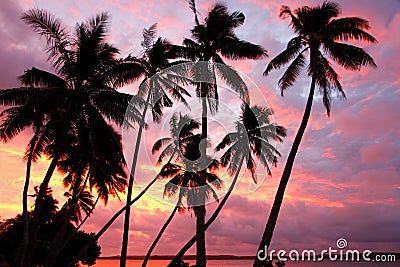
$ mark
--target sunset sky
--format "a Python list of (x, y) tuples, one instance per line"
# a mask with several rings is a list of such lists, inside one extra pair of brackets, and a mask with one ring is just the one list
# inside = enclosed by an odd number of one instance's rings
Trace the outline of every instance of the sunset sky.
[[(334, 246), (338, 238), (346, 238), (350, 248), (400, 252), (400, 75), (400, 0), (340, 0), (343, 16), (360, 16), (370, 21), (370, 32), (378, 40), (377, 44), (354, 43), (365, 48), (376, 61), (378, 69), (364, 68), (359, 72), (349, 72), (337, 66), (348, 101), (334, 97), (332, 103), (332, 116), (327, 117), (319, 94), (315, 99), (310, 121), (297, 156), (272, 243), (273, 249), (326, 249)], [(283, 50), (293, 34), (289, 26), (289, 21), (278, 18), (281, 5), (287, 5), (294, 9), (303, 5), (315, 5), (322, 2), (316, 0), (300, 1), (290, 0), (280, 1), (234, 0), (225, 2), (230, 11), (240, 10), (246, 15), (246, 21), (236, 32), (240, 38), (262, 45), (267, 49), (269, 57), (255, 61), (226, 61), (247, 76), (253, 103), (264, 104), (263, 95), (274, 111), (275, 122), (288, 128), (288, 137), (276, 147), (282, 154), (277, 167), (272, 170), (273, 174), (255, 192), (249, 192), (250, 179), (247, 173), (238, 185), (216, 222), (208, 229), (206, 238), (208, 254), (254, 255), (262, 235), (283, 167), (303, 112), (310, 83), (305, 74), (281, 97), (277, 84), (283, 70), (273, 72), (266, 78), (262, 74), (269, 60)], [(141, 51), (142, 30), (158, 22), (158, 34), (177, 44), (190, 35), (190, 30), (193, 25), (193, 15), (185, 0), (102, 0), (98, 1), (2, 0), (0, 4), (0, 88), (18, 87), (17, 76), (33, 66), (52, 71), (44, 52), (45, 42), (20, 20), (21, 13), (33, 7), (44, 8), (59, 17), (72, 32), (75, 24), (106, 10), (111, 16), (109, 41), (121, 50), (120, 56), (139, 55)], [(21, 196), (26, 171), (22, 156), (32, 132), (27, 130), (7, 144), (0, 143), (0, 219), (13, 217), (22, 211)], [(144, 255), (174, 205), (163, 202), (161, 189), (165, 181), (160, 181), (154, 190), (139, 201), (132, 210), (128, 255)], [(175, 217), (153, 254), (175, 254), (195, 231), (195, 219), (193, 213), (187, 212)], [(164, 121), (158, 125), (152, 125), (145, 133), (138, 170), (139, 184), (151, 179), (155, 176), (154, 157), (146, 155), (150, 145), (168, 129), (168, 124)], [(125, 196), (121, 194), (121, 200), (111, 200), (106, 207), (100, 204), (85, 226), (85, 230), (95, 232), (122, 206)], [(100, 240), (103, 257), (121, 253), (122, 216)], [(228, 124), (221, 111), (210, 123), (210, 139), (216, 145), (225, 133), (222, 128)], [(42, 159), (33, 168), (30, 194), (42, 179), (49, 163), (46, 159)], [(238, 110), (240, 103), (228, 93), (222, 93), (222, 110)], [(54, 175), (50, 183), (61, 206), (64, 201), (60, 175)], [(204, 18), (214, 1), (198, 0), (200, 18)], [(208, 205), (207, 215), (211, 215), (216, 203)], [(136, 89), (132, 86), (122, 89), (133, 94)], [(124, 135), (125, 150), (132, 146)], [(175, 109), (166, 110), (168, 119)], [(134, 195), (140, 192), (140, 186), (135, 186)], [(229, 179), (224, 186), (229, 188)]]

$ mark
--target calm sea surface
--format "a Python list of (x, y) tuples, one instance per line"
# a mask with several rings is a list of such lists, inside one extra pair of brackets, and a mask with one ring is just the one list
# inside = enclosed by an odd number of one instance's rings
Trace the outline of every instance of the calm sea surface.
[[(400, 266), (400, 262), (390, 263), (380, 263), (350, 262), (336, 262), (325, 261), (321, 262), (287, 262), (286, 267), (343, 267), (341, 266), (348, 267), (391, 267)], [(207, 266), (224, 266), (247, 267), (251, 267), (253, 262), (252, 260), (207, 260)], [(119, 260), (98, 260), (95, 267), (119, 267)], [(169, 261), (165, 260), (152, 260), (146, 265), (149, 267), (166, 267)], [(140, 267), (142, 262), (141, 260), (127, 260), (127, 267)], [(195, 262), (188, 261), (192, 264)]]

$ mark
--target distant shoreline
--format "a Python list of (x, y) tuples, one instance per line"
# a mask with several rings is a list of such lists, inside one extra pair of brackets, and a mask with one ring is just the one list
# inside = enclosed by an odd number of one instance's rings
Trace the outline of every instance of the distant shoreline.
[[(207, 255), (207, 259), (210, 260), (253, 260), (255, 256), (247, 256), (227, 255)], [(169, 260), (173, 259), (176, 255), (155, 255), (150, 257), (150, 259), (155, 260)], [(396, 256), (396, 260), (400, 260), (400, 253), (382, 252), (374, 252), (369, 256), (373, 257), (375, 255), (394, 255)], [(116, 255), (114, 256), (110, 256), (100, 257), (97, 259), (106, 260), (113, 260), (118, 259), (121, 257)], [(146, 257), (144, 256), (128, 256), (127, 259), (134, 260), (142, 260)], [(184, 260), (194, 260), (196, 259), (196, 255), (188, 255), (183, 257)], [(329, 259), (328, 257), (324, 257), (324, 259)], [(316, 255), (317, 259), (320, 255)], [(278, 259), (275, 256), (274, 259)], [(333, 255), (337, 255), (339, 254), (335, 254)]]
[[(212, 260), (243, 260), (254, 259), (254, 256), (245, 256), (225, 255), (207, 255), (207, 259)], [(157, 260), (171, 260), (176, 256), (172, 255), (155, 255), (150, 257), (150, 259)], [(118, 259), (121, 257), (119, 256), (108, 256), (104, 257), (100, 257), (97, 259), (106, 260), (113, 260)], [(146, 257), (144, 256), (127, 256), (127, 259), (136, 260), (142, 260)], [(183, 257), (184, 260), (194, 260), (196, 259), (196, 255), (188, 255)]]

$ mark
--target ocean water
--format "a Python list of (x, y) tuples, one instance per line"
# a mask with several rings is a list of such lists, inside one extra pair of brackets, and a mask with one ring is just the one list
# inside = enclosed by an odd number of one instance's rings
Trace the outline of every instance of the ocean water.
[[(287, 262), (285, 267), (391, 267), (400, 266), (400, 262), (348, 262), (339, 262), (324, 261), (320, 262)], [(253, 262), (252, 260), (207, 260), (207, 266), (211, 266), (216, 267), (218, 266), (251, 267)], [(97, 260), (97, 263), (93, 266), (98, 267), (119, 267), (119, 260), (107, 260), (103, 259), (101, 260)], [(169, 262), (168, 260), (152, 260), (146, 265), (149, 267), (166, 267)], [(142, 262), (141, 260), (127, 260), (127, 267), (140, 267)], [(194, 261), (190, 261), (189, 260), (190, 264), (194, 264)]]

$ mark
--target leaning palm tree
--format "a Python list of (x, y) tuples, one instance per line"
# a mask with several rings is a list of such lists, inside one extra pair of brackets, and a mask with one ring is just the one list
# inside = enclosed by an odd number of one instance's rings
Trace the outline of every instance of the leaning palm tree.
[[(216, 150), (219, 151), (228, 147), (220, 159), (221, 165), (228, 168), (228, 173), (234, 177), (228, 190), (216, 209), (209, 219), (206, 224), (206, 230), (213, 223), (218, 216), (233, 190), (235, 186), (243, 164), (244, 162), (247, 169), (251, 174), (254, 182), (257, 182), (256, 173), (257, 165), (254, 157), (258, 158), (259, 162), (267, 169), (268, 175), (272, 175), (269, 164), (277, 165), (277, 156), (282, 156), (272, 143), (276, 141), (282, 142), (282, 137), (286, 137), (286, 129), (269, 121), (272, 114), (272, 110), (268, 108), (258, 106), (250, 107), (244, 102), (241, 107), (242, 112), (236, 124), (236, 131), (226, 135), (221, 142), (217, 145)], [(185, 253), (189, 250), (196, 240), (196, 236), (193, 236), (181, 249), (171, 262), (169, 266), (183, 257)]]
[[(297, 35), (289, 41), (286, 49), (275, 57), (267, 66), (264, 75), (269, 74), (273, 70), (279, 68), (293, 60), (279, 81), (279, 86), (282, 93), (291, 86), (299, 76), (303, 68), (307, 66), (307, 73), (311, 80), (311, 84), (306, 105), (305, 111), (288, 157), (265, 230), (259, 246), (259, 250), (269, 246), (271, 241), (286, 187), (289, 180), (296, 155), (310, 116), (315, 89), (318, 85), (322, 96), (323, 103), (329, 117), (331, 108), (331, 93), (336, 92), (345, 98), (344, 92), (337, 73), (326, 56), (330, 57), (338, 64), (349, 70), (358, 70), (363, 66), (377, 67), (373, 58), (361, 48), (342, 42), (350, 40), (359, 40), (373, 43), (377, 42), (373, 36), (366, 32), (370, 27), (367, 20), (357, 17), (336, 18), (342, 13), (337, 3), (327, 1), (315, 7), (304, 6), (293, 11), (287, 6), (281, 7), (280, 17), (291, 19), (291, 27)], [(261, 261), (256, 258), (253, 266), (262, 266)], [(308, 65), (306, 61), (307, 55), (309, 59)], [(322, 47), (325, 53), (321, 51)]]
[[(218, 111), (218, 93), (216, 83), (216, 74), (220, 77), (239, 94), (241, 98), (247, 98), (247, 87), (235, 70), (225, 64), (222, 57), (235, 60), (242, 59), (258, 59), (266, 55), (266, 51), (262, 47), (240, 39), (235, 35), (234, 30), (243, 24), (245, 19), (244, 14), (238, 11), (229, 13), (226, 6), (222, 4), (216, 4), (209, 12), (203, 23), (199, 23), (195, 0), (189, 0), (190, 7), (194, 13), (195, 21), (195, 27), (191, 30), (193, 39), (186, 39), (182, 42), (188, 49), (192, 51), (192, 60), (197, 60), (199, 63), (194, 65), (197, 79), (196, 94), (201, 99), (202, 111), (202, 136), (205, 140), (208, 134), (207, 121), (208, 107), (212, 114)], [(197, 231), (196, 265), (200, 267), (204, 267), (206, 263), (205, 232), (205, 192), (200, 192), (199, 205), (197, 208), (197, 220), (196, 233)], [(206, 173), (204, 169), (201, 173), (200, 185), (206, 185)], [(202, 144), (202, 148), (203, 161), (206, 161), (206, 147)]]
[[(193, 135), (193, 130), (198, 129), (200, 125), (198, 122), (192, 119), (187, 115), (182, 116), (182, 114), (174, 113), (170, 120), (170, 137), (159, 138), (154, 144), (152, 150), (153, 154), (163, 148), (157, 160), (157, 165), (161, 164), (168, 155), (169, 159), (165, 165), (164, 165), (159, 174), (155, 179), (159, 177), (166, 178), (177, 174), (177, 165), (170, 163), (174, 159), (181, 160), (185, 157), (182, 153), (184, 148), (188, 142), (191, 142), (193, 138), (198, 138), (198, 135)], [(184, 191), (180, 191), (179, 194), (177, 203), (170, 216), (164, 224), (159, 233), (151, 245), (141, 266), (146, 266), (152, 252), (162, 235), (177, 211), (183, 212), (185, 208), (182, 201)], [(171, 186), (168, 183), (165, 187), (164, 196), (173, 197), (172, 191), (167, 189)]]
[[(33, 68), (25, 73), (23, 83), (26, 87), (0, 90), (0, 104), (18, 107), (24, 106), (35, 97), (41, 97), (56, 104), (51, 111), (45, 110), (46, 121), (41, 137), (35, 144), (36, 153), (43, 152), (52, 160), (42, 182), (36, 200), (29, 230), (28, 244), (25, 251), (23, 261), (20, 265), (30, 267), (37, 237), (38, 223), (43, 203), (43, 198), (46, 189), (62, 155), (64, 150), (68, 145), (66, 136), (74, 132), (76, 128), (74, 122), (81, 116), (89, 117), (85, 112), (91, 112), (93, 117), (95, 113), (100, 118), (109, 120), (121, 126), (126, 118), (125, 113), (132, 96), (126, 94), (118, 93), (113, 87), (119, 70), (122, 64), (115, 59), (118, 50), (105, 41), (108, 18), (106, 13), (99, 15), (85, 23), (77, 24), (74, 35), (67, 33), (60, 21), (46, 11), (38, 9), (31, 9), (23, 14), (22, 19), (28, 24), (40, 35), (45, 37), (47, 41), (47, 53), (54, 69), (54, 73)], [(140, 113), (132, 112), (129, 118), (130, 122), (138, 121)], [(53, 147), (51, 153), (47, 153), (46, 149), (50, 143)], [(129, 108), (135, 111), (135, 106)], [(123, 83), (119, 80), (119, 84)]]
[(160, 37), (156, 39), (156, 23), (149, 28), (143, 30), (143, 40), (141, 44), (143, 48), (143, 52), (141, 57), (135, 57), (130, 55), (123, 61), (130, 67), (123, 78), (124, 83), (127, 79), (136, 80), (140, 77), (144, 77), (141, 83), (137, 94), (145, 99), (144, 106), (137, 135), (130, 173), (127, 193), (121, 250), (120, 259), (120, 266), (125, 267), (127, 254), (130, 223), (130, 209), (132, 198), (133, 185), (143, 129), (146, 125), (145, 120), (148, 110), (151, 109), (153, 120), (159, 122), (163, 114), (163, 107), (171, 107), (173, 103), (169, 96), (187, 105), (183, 95), (191, 96), (184, 88), (179, 85), (175, 79), (161, 75), (157, 75), (163, 70), (171, 66), (171, 60), (184, 56), (184, 50), (178, 46), (172, 44), (168, 41)]
[[(172, 178), (165, 186), (163, 196), (167, 196), (171, 198), (178, 195), (178, 200), (171, 214), (162, 227), (160, 231), (151, 245), (142, 264), (142, 267), (146, 266), (152, 252), (166, 229), (175, 215), (177, 211), (182, 212), (186, 209), (190, 210), (193, 209), (196, 217), (197, 215), (195, 207), (198, 205), (200, 175), (198, 163), (192, 160), (196, 160), (200, 157), (199, 142), (202, 140), (201, 135), (194, 135), (189, 138), (187, 138), (182, 146), (182, 157), (178, 159), (184, 164), (168, 163), (166, 164), (160, 173), (163, 178)], [(221, 189), (223, 185), (223, 181), (213, 172), (219, 168), (219, 161), (209, 159), (211, 162), (207, 168), (205, 192), (207, 198), (213, 197), (218, 202), (218, 196), (214, 190), (214, 188)], [(182, 202), (186, 198), (186, 205)]]

